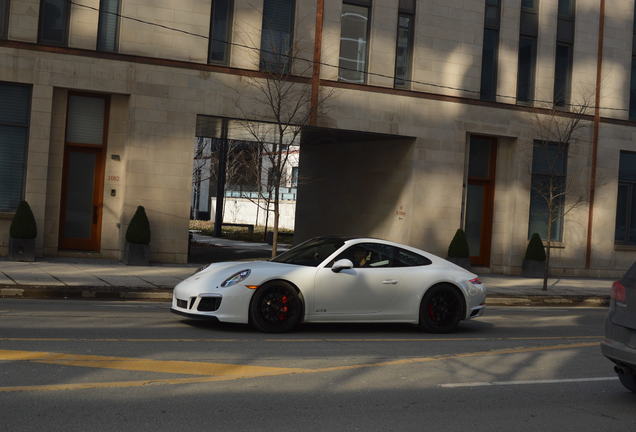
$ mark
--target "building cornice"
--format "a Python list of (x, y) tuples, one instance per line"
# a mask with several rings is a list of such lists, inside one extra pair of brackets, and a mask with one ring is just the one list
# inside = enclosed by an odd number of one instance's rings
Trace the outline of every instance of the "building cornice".
[[(47, 46), (28, 42), (5, 40), (0, 40), (0, 47), (76, 56), (117, 61), (202, 71), (265, 79), (270, 75), (260, 71), (209, 64), (127, 54), (106, 52), (76, 48)], [(337, 81), (320, 79), (320, 86), (408, 97), (500, 109), (538, 114), (552, 115), (556, 114), (565, 117), (576, 117), (580, 116), (583, 120), (594, 121), (594, 115), (582, 115), (565, 111), (557, 111), (550, 109), (517, 104), (511, 104), (493, 101), (488, 101), (462, 96), (445, 95), (436, 93), (361, 84), (346, 83)], [(608, 117), (599, 117), (600, 122), (603, 123), (635, 127), (636, 122)], [(312, 78), (293, 75), (284, 77), (291, 81), (312, 85)]]

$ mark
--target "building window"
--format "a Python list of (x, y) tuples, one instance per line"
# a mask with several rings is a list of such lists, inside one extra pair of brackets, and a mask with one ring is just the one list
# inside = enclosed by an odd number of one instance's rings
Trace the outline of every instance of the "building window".
[(24, 180), (26, 169), (26, 162), (31, 92), (30, 86), (16, 84), (0, 83), (0, 212), (13, 212), (17, 208), (19, 201), (23, 199)]
[(39, 28), (38, 43), (48, 45), (67, 46), (69, 21), (70, 3), (68, 0), (41, 0), (39, 20)]
[(530, 102), (534, 97), (534, 91), (536, 60), (538, 29), (538, 14), (539, 0), (523, 0), (521, 5), (520, 28), (520, 34), (518, 56), (517, 98), (517, 102)]
[(499, 45), (500, 13), (501, 9), (500, 0), (486, 0), (484, 27), (484, 33), (482, 59), (480, 98), (483, 100), (489, 100), (494, 101), (496, 97), (497, 85), (498, 43)]
[(629, 119), (633, 121), (636, 120), (636, 6), (634, 12), (632, 47), (631, 77), (630, 92)]
[(298, 181), (299, 167), (292, 167), (291, 174), (291, 187), (297, 187), (298, 185)]
[(396, 57), (394, 86), (400, 88), (405, 88), (409, 87), (411, 75), (411, 70), (414, 32), (415, 0), (399, 0), (399, 7), (397, 36)]
[(119, 24), (120, 0), (100, 0), (100, 8), (98, 29), (97, 50), (104, 51), (116, 52), (118, 48)]
[(261, 46), (260, 67), (261, 71), (280, 73), (289, 73), (292, 51), (293, 34), (294, 12), (294, 0), (264, 0), (261, 40)]
[(575, 0), (559, 0), (558, 7), (557, 42), (555, 64), (554, 103), (557, 106), (565, 106), (570, 104), (570, 98), (573, 56), (574, 33), (575, 13)]
[(567, 152), (567, 144), (541, 141), (535, 141), (533, 152), (531, 190), (528, 238), (534, 233), (538, 233), (544, 240), (548, 238), (548, 225), (551, 224), (551, 241), (562, 241), (563, 236), (564, 202), (564, 196), (566, 184)]
[(10, 0), (0, 0), (0, 39), (7, 39), (8, 35), (9, 11), (10, 7)]
[(104, 130), (105, 122), (106, 102), (103, 97), (99, 97), (87, 95), (74, 94), (69, 96), (67, 112), (68, 120), (66, 132), (66, 144), (93, 145), (101, 146), (104, 142)]
[(366, 77), (368, 58), (368, 48), (370, 13), (371, 0), (348, 0), (343, 3), (341, 19), (340, 55), (339, 60), (339, 80), (346, 82), (364, 84), (366, 81)]
[(210, 33), (209, 40), (208, 63), (228, 64), (229, 60), (232, 18), (233, 10), (233, 0), (213, 0), (212, 5)]
[(615, 240), (616, 244), (636, 244), (636, 153), (633, 152), (621, 151), (619, 165), (618, 191), (616, 217)]

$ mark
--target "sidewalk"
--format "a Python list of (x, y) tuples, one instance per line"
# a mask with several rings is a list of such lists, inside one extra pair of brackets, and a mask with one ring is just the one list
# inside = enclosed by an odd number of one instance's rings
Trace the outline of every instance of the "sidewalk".
[(115, 261), (98, 259), (46, 258), (45, 260), (29, 263), (0, 260), (0, 297), (27, 298), (90, 298), (167, 300), (171, 298), (171, 291), (175, 285), (195, 272), (200, 264), (175, 265), (127, 266)]
[(614, 279), (578, 278), (549, 278), (547, 291), (542, 291), (543, 279), (513, 276), (489, 274), (480, 277), (481, 281), (485, 284), (488, 290), (487, 305), (509, 305), (526, 306), (539, 305), (564, 306), (568, 305), (587, 306), (605, 306), (609, 304), (609, 294)]
[[(68, 258), (46, 258), (32, 263), (16, 262), (0, 259), (0, 297), (11, 298), (43, 298), (128, 299), (166, 301), (171, 298), (172, 287), (195, 272), (201, 264), (136, 266), (127, 266), (113, 260)], [(511, 276), (487, 274), (480, 278), (488, 289), (487, 304), (528, 306), (537, 305), (570, 305), (603, 306), (608, 304), (610, 290), (613, 280), (585, 278), (550, 278), (547, 292), (541, 290), (543, 280)], [(250, 249), (265, 252), (271, 247), (265, 243), (250, 243), (209, 237), (195, 240), (207, 242), (218, 250), (217, 254), (227, 260), (236, 260), (237, 251)]]

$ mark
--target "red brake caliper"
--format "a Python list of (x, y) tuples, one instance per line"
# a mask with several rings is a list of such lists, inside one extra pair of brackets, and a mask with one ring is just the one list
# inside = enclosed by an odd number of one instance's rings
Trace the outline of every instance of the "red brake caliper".
[(282, 321), (286, 319), (286, 315), (288, 311), (288, 305), (287, 307), (288, 297), (286, 296), (282, 296), (281, 301), (282, 305), (280, 309), (279, 308), (280, 313), (279, 314), (279, 320)]

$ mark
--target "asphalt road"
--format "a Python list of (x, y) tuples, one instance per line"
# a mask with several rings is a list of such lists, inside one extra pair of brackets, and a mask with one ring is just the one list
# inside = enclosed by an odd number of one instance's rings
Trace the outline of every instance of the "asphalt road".
[(289, 335), (260, 334), (245, 326), (209, 324), (188, 321), (169, 313), (166, 303), (14, 300), (1, 299), (0, 304), (0, 431), (167, 431), (186, 430), (227, 431), (532, 431), (636, 431), (636, 395), (626, 391), (616, 379), (610, 363), (601, 356), (598, 345), (606, 310), (599, 308), (490, 308), (485, 316), (462, 325), (460, 331), (451, 335), (431, 335), (403, 325), (305, 325)]

